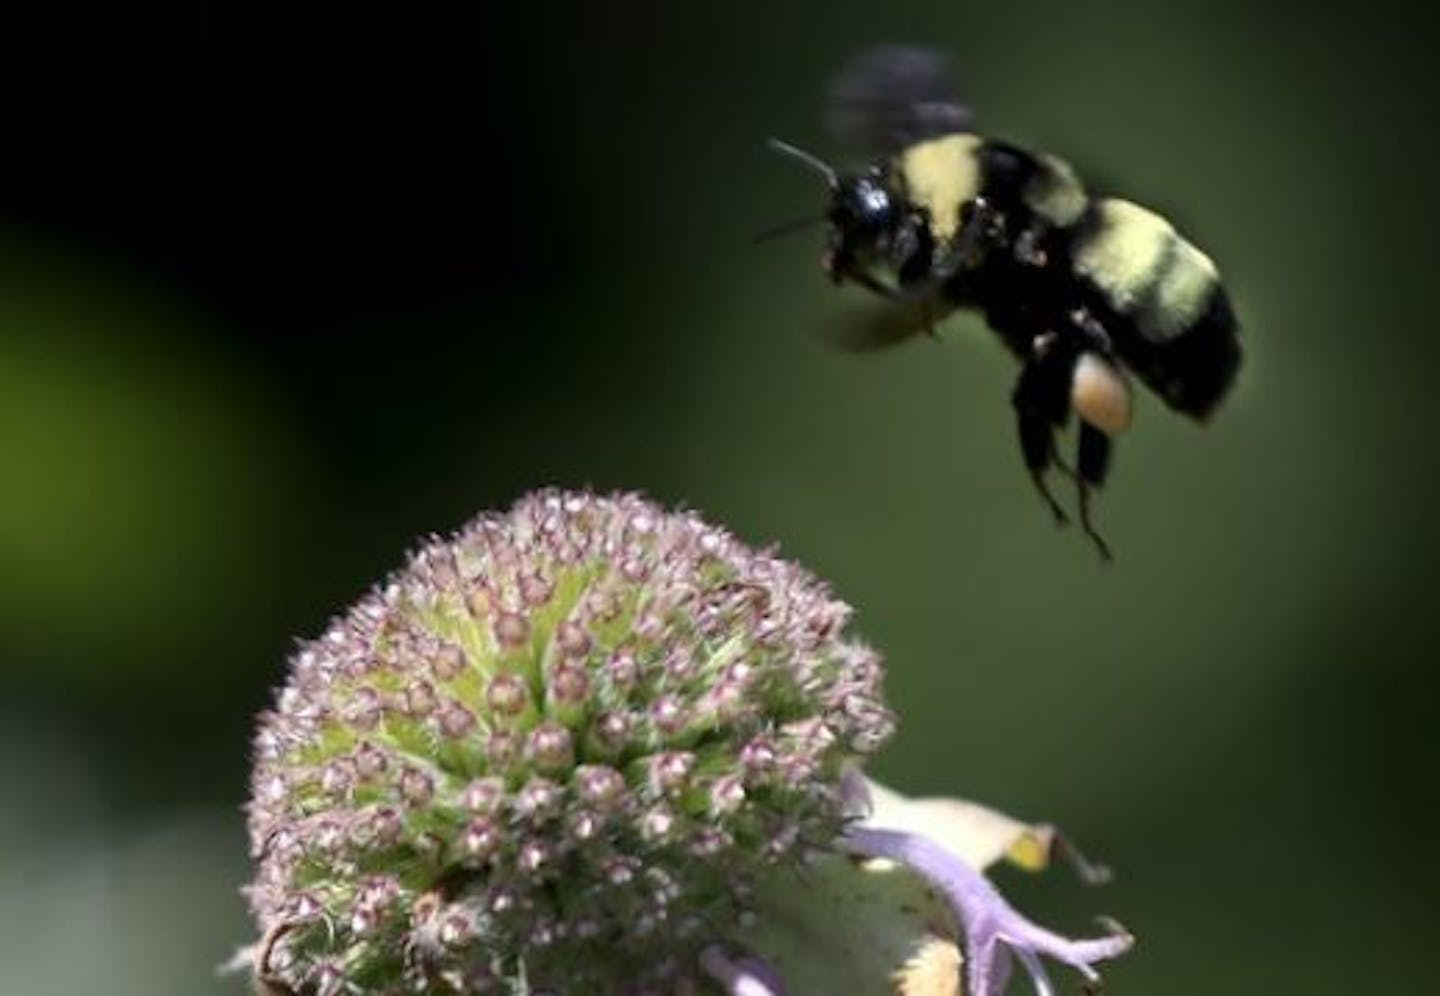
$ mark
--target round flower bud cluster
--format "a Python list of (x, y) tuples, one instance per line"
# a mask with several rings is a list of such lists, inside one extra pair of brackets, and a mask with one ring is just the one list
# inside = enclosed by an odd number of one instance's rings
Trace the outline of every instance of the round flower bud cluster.
[(881, 698), (882, 663), (874, 651), (842, 634), (851, 612), (808, 572), (685, 513), (669, 513), (639, 497), (550, 491), (527, 496), (506, 514), (481, 516), (451, 538), (430, 541), (395, 575), (297, 653), (274, 708), (260, 717), (248, 826), (258, 874), (247, 892), (261, 932), (254, 972), (266, 991), (321, 996), (341, 994), (532, 992), (619, 993), (681, 987), (703, 945), (727, 936), (745, 919), (750, 883), (776, 865), (796, 865), (815, 849), (833, 848), (849, 814), (841, 776), (886, 740), (893, 721)]

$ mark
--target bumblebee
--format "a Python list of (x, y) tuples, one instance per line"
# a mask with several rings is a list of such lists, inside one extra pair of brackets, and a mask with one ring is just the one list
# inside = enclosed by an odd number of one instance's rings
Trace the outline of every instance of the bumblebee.
[[(839, 74), (831, 91), (831, 124), (841, 139), (872, 157), (861, 172), (845, 173), (797, 147), (772, 139), (771, 147), (819, 173), (828, 187), (827, 211), (828, 245), (822, 264), (834, 284), (854, 283), (889, 301), (886, 313), (866, 323), (851, 345), (880, 346), (925, 329), (957, 308), (978, 311), (1022, 366), (1011, 396), (1023, 459), (1037, 490), (1061, 525), (1069, 519), (1048, 485), (1048, 471), (1054, 466), (1075, 481), (1080, 523), (1105, 560), (1111, 551), (1090, 520), (1090, 496), (1107, 479), (1113, 439), (1130, 425), (1133, 408), (1128, 370), (1172, 409), (1203, 422), (1226, 397), (1241, 364), (1238, 323), (1213, 261), (1161, 216), (1128, 200), (1092, 194), (1065, 160), (975, 133), (971, 111), (960, 101), (944, 57), (925, 50), (888, 46), (864, 52)], [(1056, 433), (1068, 424), (1072, 411), (1079, 419), (1073, 465), (1057, 454)]]

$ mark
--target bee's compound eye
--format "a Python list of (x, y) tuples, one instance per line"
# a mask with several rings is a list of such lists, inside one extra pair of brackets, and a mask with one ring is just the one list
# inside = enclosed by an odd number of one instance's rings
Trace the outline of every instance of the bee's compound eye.
[(852, 178), (837, 191), (836, 208), (833, 217), (837, 224), (857, 235), (875, 237), (890, 227), (892, 216), (892, 204), (890, 194), (883, 184), (870, 177)]
[(1095, 353), (1085, 351), (1078, 359), (1072, 376), (1071, 395), (1071, 407), (1084, 421), (1109, 435), (1117, 435), (1129, 427), (1132, 415), (1132, 402), (1129, 384), (1120, 370)]
[(858, 199), (860, 212), (867, 215), (875, 215), (888, 213), (890, 205), (888, 192), (884, 188), (874, 184), (865, 184), (858, 192)]

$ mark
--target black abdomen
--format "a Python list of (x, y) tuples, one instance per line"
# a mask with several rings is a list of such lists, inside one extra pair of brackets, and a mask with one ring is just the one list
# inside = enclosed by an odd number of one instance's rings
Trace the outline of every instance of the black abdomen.
[(1072, 230), (1070, 254), (1075, 275), (1084, 292), (1085, 305), (1111, 335), (1117, 355), (1172, 408), (1198, 418), (1207, 417), (1224, 397), (1237, 374), (1241, 359), (1237, 322), (1217, 271), (1209, 257), (1178, 234), (1165, 218), (1127, 201), (1107, 198), (1094, 201), (1082, 222)]

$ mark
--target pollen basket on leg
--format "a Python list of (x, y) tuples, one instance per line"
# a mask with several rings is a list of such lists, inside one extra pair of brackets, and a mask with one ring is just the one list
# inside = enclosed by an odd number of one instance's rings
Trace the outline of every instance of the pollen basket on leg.
[(1129, 427), (1132, 416), (1132, 402), (1129, 384), (1119, 369), (1093, 353), (1085, 352), (1077, 361), (1072, 375), (1071, 392), (1071, 406), (1084, 421), (1110, 435), (1118, 435)]

